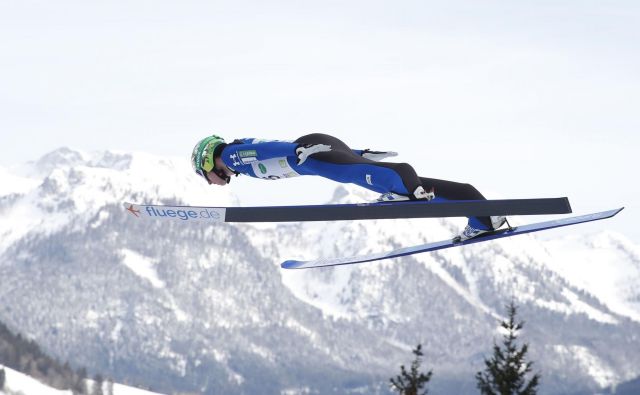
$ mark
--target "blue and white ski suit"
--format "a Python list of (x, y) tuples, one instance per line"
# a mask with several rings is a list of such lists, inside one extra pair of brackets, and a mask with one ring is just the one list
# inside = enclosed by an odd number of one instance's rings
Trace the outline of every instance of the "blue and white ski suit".
[(346, 156), (343, 151), (337, 150), (334, 142), (331, 152), (313, 154), (301, 165), (297, 164), (297, 156), (295, 150), (301, 144), (298, 142), (268, 141), (251, 138), (237, 140), (223, 148), (221, 158), (227, 167), (235, 172), (253, 177), (271, 180), (294, 177), (302, 175), (316, 175), (342, 183), (352, 183), (379, 193), (393, 192), (403, 195), (410, 195), (411, 193), (403, 182), (401, 175), (392, 168), (399, 164), (389, 167), (361, 157), (362, 150), (350, 150)]
[[(391, 192), (413, 198), (413, 192), (419, 185), (428, 191), (434, 188), (437, 200), (484, 200), (485, 198), (471, 185), (436, 179), (419, 177), (411, 166), (406, 163), (376, 162), (362, 157), (362, 150), (353, 150), (340, 140), (332, 136), (317, 133), (301, 137), (292, 142), (247, 138), (236, 140), (223, 147), (220, 156), (226, 166), (236, 173), (269, 180), (275, 180), (303, 175), (316, 175), (342, 183), (351, 183), (379, 193)], [(295, 151), (299, 146), (308, 144), (325, 144), (331, 146), (331, 151), (312, 154), (301, 166), (297, 164), (298, 158)], [(487, 217), (478, 218), (472, 217), (469, 224), (477, 228), (491, 228), (491, 220)]]

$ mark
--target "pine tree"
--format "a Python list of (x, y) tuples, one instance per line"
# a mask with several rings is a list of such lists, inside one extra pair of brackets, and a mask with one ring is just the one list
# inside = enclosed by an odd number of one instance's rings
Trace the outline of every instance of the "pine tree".
[(4, 369), (0, 369), (0, 391), (4, 390), (4, 387), (6, 379), (6, 374)]
[(537, 373), (527, 382), (526, 377), (532, 370), (532, 362), (526, 362), (525, 358), (528, 351), (528, 344), (524, 344), (519, 349), (516, 343), (519, 332), (523, 327), (524, 322), (516, 322), (517, 307), (513, 301), (507, 306), (508, 320), (500, 323), (506, 333), (503, 337), (502, 348), (494, 343), (492, 359), (485, 359), (485, 370), (476, 374), (477, 387), (483, 395), (536, 395), (541, 375)]
[(411, 370), (407, 372), (404, 365), (401, 365), (401, 374), (393, 378), (390, 379), (392, 389), (396, 391), (401, 395), (425, 395), (429, 392), (426, 388), (422, 393), (418, 393), (429, 381), (432, 375), (432, 371), (430, 371), (425, 374), (419, 371), (422, 361), (423, 353), (421, 349), (421, 344), (418, 344), (416, 348), (412, 352), (415, 356), (415, 358), (411, 365)]

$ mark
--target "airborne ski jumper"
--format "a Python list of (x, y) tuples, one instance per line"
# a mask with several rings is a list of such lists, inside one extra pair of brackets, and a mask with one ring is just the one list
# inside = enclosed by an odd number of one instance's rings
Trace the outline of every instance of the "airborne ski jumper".
[[(373, 219), (467, 217), (469, 223), (460, 234), (451, 239), (395, 249), (391, 251), (346, 257), (324, 258), (309, 261), (289, 260), (281, 263), (282, 268), (293, 269), (361, 263), (460, 246), (610, 218), (620, 212), (623, 208), (513, 227), (509, 225), (504, 215), (564, 214), (573, 212), (567, 197), (549, 198), (488, 200), (475, 188), (469, 184), (419, 177), (409, 164), (384, 162), (385, 158), (396, 156), (395, 152), (353, 150), (337, 138), (324, 134), (311, 134), (299, 138), (292, 142), (262, 140), (251, 138), (240, 139), (227, 143), (220, 137), (214, 135), (203, 139), (194, 147), (191, 160), (194, 170), (210, 184), (227, 185), (232, 176), (241, 174), (271, 180), (307, 175), (315, 175), (343, 183), (351, 183), (382, 194), (376, 201), (371, 203), (285, 206), (233, 207), (207, 207), (140, 204), (124, 202), (125, 209), (138, 220), (200, 221), (204, 223), (328, 221)], [(500, 229), (505, 222), (509, 227)]]
[[(396, 163), (380, 161), (385, 158), (396, 156), (396, 152), (389, 152), (352, 149), (339, 139), (329, 135), (316, 133), (303, 136), (291, 142), (245, 138), (226, 143), (223, 138), (214, 135), (204, 138), (196, 144), (193, 150), (191, 160), (194, 170), (210, 184), (225, 185), (229, 183), (232, 176), (241, 174), (269, 180), (275, 180), (305, 175), (316, 175), (342, 183), (352, 183), (381, 194), (377, 201), (428, 201), (487, 200), (478, 190), (469, 184), (422, 177), (418, 176), (412, 166), (406, 163)], [(461, 242), (500, 228), (507, 221), (501, 216), (489, 216), (485, 217), (469, 217), (467, 227), (453, 240)]]

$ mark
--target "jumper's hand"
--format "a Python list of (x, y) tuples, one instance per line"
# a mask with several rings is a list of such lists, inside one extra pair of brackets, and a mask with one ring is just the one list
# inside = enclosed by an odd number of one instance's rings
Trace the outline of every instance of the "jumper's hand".
[(367, 159), (375, 161), (380, 161), (386, 158), (390, 157), (394, 157), (398, 155), (398, 153), (393, 151), (373, 151), (369, 149), (365, 149), (364, 151), (363, 149), (361, 156)]
[(297, 164), (300, 165), (304, 163), (310, 155), (321, 152), (326, 152), (331, 151), (331, 146), (323, 144), (306, 144), (300, 146), (296, 148), (295, 152), (297, 156)]

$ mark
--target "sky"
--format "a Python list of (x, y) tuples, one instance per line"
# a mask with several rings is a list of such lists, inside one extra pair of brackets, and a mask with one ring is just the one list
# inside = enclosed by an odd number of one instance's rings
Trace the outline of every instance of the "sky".
[[(24, 163), (62, 146), (88, 151), (101, 150), (138, 151), (188, 158), (195, 141), (213, 132), (229, 139), (251, 137), (287, 140), (312, 132), (332, 133), (353, 147), (399, 151), (398, 161), (410, 162), (422, 176), (470, 182), (490, 198), (524, 198), (568, 196), (577, 214), (626, 206), (626, 210), (605, 226), (640, 243), (636, 160), (640, 139), (640, 3), (636, 1), (378, 1), (374, 0), (332, 1), (165, 1), (0, 1), (0, 167)], [(276, 182), (247, 179), (234, 179), (230, 185), (247, 205), (324, 203), (337, 185), (314, 177)], [(605, 225), (596, 224), (582, 228), (598, 230)]]

